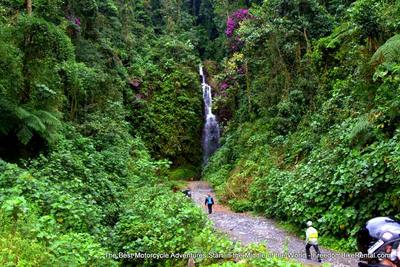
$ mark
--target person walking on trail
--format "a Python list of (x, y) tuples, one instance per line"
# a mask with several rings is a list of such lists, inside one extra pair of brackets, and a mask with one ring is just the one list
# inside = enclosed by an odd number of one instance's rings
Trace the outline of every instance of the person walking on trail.
[(208, 213), (211, 214), (212, 212), (212, 206), (214, 203), (214, 201), (210, 193), (208, 193), (206, 198), (205, 200), (205, 204), (208, 208)]
[(318, 262), (321, 262), (320, 253), (320, 251), (318, 245), (318, 232), (313, 226), (312, 228), (312, 223), (313, 222), (309, 221), (305, 224), (307, 224), (306, 237), (306, 251), (307, 259), (310, 260), (311, 260), (311, 258), (310, 247), (313, 246), (317, 254), (318, 260)]

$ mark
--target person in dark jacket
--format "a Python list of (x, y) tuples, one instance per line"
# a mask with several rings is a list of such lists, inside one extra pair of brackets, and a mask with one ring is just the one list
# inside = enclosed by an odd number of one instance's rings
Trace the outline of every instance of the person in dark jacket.
[(208, 208), (208, 211), (210, 215), (212, 212), (212, 206), (214, 203), (214, 201), (210, 193), (208, 193), (206, 198), (205, 199), (205, 204)]
[(191, 190), (190, 189), (186, 189), (181, 192), (184, 193), (187, 197), (191, 198)]
[(358, 267), (400, 267), (400, 221), (398, 221), (389, 217), (377, 217), (367, 221), (363, 228), (360, 229), (357, 235), (357, 241), (358, 249), (362, 254), (360, 260), (364, 262), (359, 262)]

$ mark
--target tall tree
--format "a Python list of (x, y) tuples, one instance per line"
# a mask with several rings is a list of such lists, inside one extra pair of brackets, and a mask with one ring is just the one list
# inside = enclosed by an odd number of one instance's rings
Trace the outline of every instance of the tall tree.
[(29, 16), (30, 15), (32, 14), (32, 0), (25, 0), (26, 9)]

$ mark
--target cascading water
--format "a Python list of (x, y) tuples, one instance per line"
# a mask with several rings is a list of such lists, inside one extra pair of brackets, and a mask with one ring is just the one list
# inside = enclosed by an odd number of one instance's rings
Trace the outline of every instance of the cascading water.
[(202, 84), (201, 84), (203, 92), (203, 96), (205, 113), (205, 124), (203, 130), (202, 142), (203, 150), (203, 163), (206, 164), (209, 158), (215, 151), (219, 146), (220, 133), (218, 121), (217, 121), (215, 116), (212, 112), (212, 103), (211, 86), (207, 84), (204, 75), (202, 66), (200, 64), (199, 69), (199, 73), (202, 79)]

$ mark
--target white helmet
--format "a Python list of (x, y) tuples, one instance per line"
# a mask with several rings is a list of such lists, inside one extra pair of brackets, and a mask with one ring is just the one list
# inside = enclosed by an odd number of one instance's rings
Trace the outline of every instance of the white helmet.
[(309, 227), (311, 227), (312, 226), (312, 222), (311, 221), (307, 221), (306, 225)]

